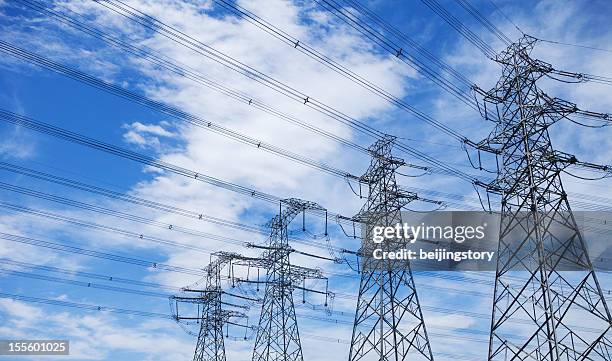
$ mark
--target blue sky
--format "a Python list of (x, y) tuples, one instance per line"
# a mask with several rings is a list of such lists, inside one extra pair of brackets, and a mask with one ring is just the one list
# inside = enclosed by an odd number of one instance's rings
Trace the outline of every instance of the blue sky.
[[(347, 215), (357, 214), (362, 202), (341, 179), (206, 131), (64, 77), (2, 55), (0, 63), (0, 108), (24, 115), (222, 179), (282, 197), (297, 197), (313, 200), (335, 212)], [(143, 60), (9, 1), (0, 1), (0, 39), (158, 101), (164, 102), (255, 138), (361, 175), (370, 161), (364, 155), (216, 93), (189, 80), (160, 70)], [(129, 2), (135, 7), (177, 27), (193, 37), (340, 110), (383, 131), (394, 134), (411, 146), (479, 177), (490, 177), (472, 170), (458, 142), (345, 79), (249, 24), (206, 2), (161, 0)], [(30, 131), (1, 123), (0, 161), (245, 224), (262, 225), (275, 214), (276, 206)], [(240, 1), (241, 5), (360, 74), (410, 104), (477, 141), (488, 135), (492, 125), (403, 63), (385, 53), (312, 2)], [(73, 360), (173, 360), (190, 358), (196, 341), (170, 320), (85, 311), (0, 298), (0, 335), (4, 338), (66, 338), (72, 341)], [(460, 358), (485, 357), (489, 318), (485, 317), (490, 311), (491, 274), (461, 275), (460, 280), (449, 280), (434, 274), (421, 274), (416, 280), (435, 354), (443, 361), (461, 345)], [(145, 46), (296, 117), (365, 146), (372, 141), (349, 128), (148, 31), (91, 1), (52, 1), (56, 11), (77, 13), (85, 22), (137, 46)], [(108, 253), (186, 267), (202, 268), (209, 262), (209, 255), (17, 212), (0, 207), (0, 231)], [(372, 1), (366, 6), (486, 90), (494, 85), (500, 70), (419, 1)], [(496, 1), (506, 14), (527, 33), (549, 40), (612, 48), (612, 31), (608, 25), (612, 7), (608, 1)], [(329, 354), (347, 355), (351, 326), (357, 284), (350, 267), (296, 256), (292, 261), (330, 271), (330, 288), (338, 294), (332, 315), (300, 305), (297, 310), (307, 360), (329, 360)], [(0, 258), (178, 287), (193, 283), (195, 277), (0, 240)], [(0, 273), (0, 292), (158, 313), (169, 313), (168, 299), (100, 290)], [(0, 169), (0, 182), (15, 185), (171, 224), (251, 242), (263, 241), (265, 236), (157, 211)], [(237, 250), (235, 245), (102, 215), (4, 190), (0, 201), (212, 250)], [(609, 129), (591, 130), (563, 122), (552, 130), (553, 140), (558, 149), (577, 154), (582, 159), (612, 164)], [(610, 76), (611, 53), (539, 42), (533, 55), (561, 69)], [(605, 85), (583, 84), (563, 85), (546, 80), (542, 85), (546, 91), (594, 111), (611, 112), (612, 94)], [(398, 181), (407, 186), (466, 195), (464, 204), (476, 206), (471, 185), (450, 176), (429, 175), (417, 178), (399, 177)], [(568, 178), (565, 185), (571, 192), (612, 198), (606, 181), (586, 182)], [(498, 52), (504, 47), (452, 1), (441, 2)], [(471, 1), (514, 41), (521, 34), (486, 1)], [(19, 271), (107, 285), (160, 292), (168, 291), (24, 268), (16, 267)], [(249, 360), (252, 341), (227, 341), (228, 360)], [(334, 245), (354, 249), (359, 246), (332, 224), (330, 228)], [(322, 233), (321, 219), (309, 219), (313, 232)], [(300, 245), (306, 251), (325, 254), (321, 248)], [(320, 306), (322, 299), (310, 295), (308, 302)], [(251, 324), (257, 321), (257, 306), (252, 309)], [(423, 163), (404, 154), (408, 162)], [(5, 272), (16, 266), (0, 265)], [(610, 286), (607, 273), (601, 281)]]

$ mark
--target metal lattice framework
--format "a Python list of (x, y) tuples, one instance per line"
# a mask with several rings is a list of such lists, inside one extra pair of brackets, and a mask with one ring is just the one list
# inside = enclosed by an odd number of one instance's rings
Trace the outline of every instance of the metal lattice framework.
[[(206, 269), (206, 275), (204, 279), (205, 286), (204, 289), (194, 289), (194, 287), (183, 288), (184, 293), (197, 293), (198, 297), (187, 297), (175, 296), (171, 298), (176, 303), (176, 317), (177, 321), (196, 321), (200, 326), (193, 361), (226, 361), (224, 341), (223, 326), (232, 318), (242, 318), (246, 317), (245, 313), (232, 310), (224, 310), (222, 305), (229, 305), (233, 307), (247, 308), (246, 306), (234, 305), (223, 301), (222, 297), (225, 293), (222, 287), (221, 280), (221, 272), (224, 267), (234, 259), (242, 257), (238, 254), (223, 252), (214, 253), (216, 259), (210, 262)], [(179, 303), (186, 303), (197, 304), (199, 309), (199, 315), (196, 317), (185, 317), (179, 316), (178, 307)]]
[[(260, 257), (251, 257), (232, 252), (215, 252), (214, 258), (205, 269), (206, 275), (202, 280), (191, 286), (183, 289), (184, 293), (197, 293), (197, 297), (173, 296), (175, 318), (179, 321), (190, 323), (197, 322), (200, 326), (193, 361), (225, 361), (223, 325), (230, 324), (250, 329), (250, 327), (230, 321), (231, 318), (246, 318), (242, 311), (226, 310), (223, 306), (248, 310), (248, 306), (222, 300), (224, 295), (244, 300), (263, 303), (253, 356), (253, 360), (303, 360), (293, 301), (293, 292), (297, 287), (305, 292), (314, 292), (325, 295), (326, 299), (334, 295), (327, 290), (322, 291), (306, 288), (306, 280), (328, 280), (322, 274), (321, 270), (289, 264), (289, 254), (295, 251), (288, 243), (288, 226), (295, 216), (308, 210), (326, 212), (323, 208), (315, 203), (292, 198), (281, 201), (279, 214), (266, 225), (271, 228), (271, 234), (266, 245), (247, 243), (247, 247), (265, 250)], [(239, 283), (266, 284), (266, 290), (263, 300), (227, 292), (223, 289), (221, 271), (227, 267), (229, 271), (228, 278), (233, 288)], [(236, 276), (234, 266), (267, 270), (265, 281), (249, 279), (247, 270), (247, 277)], [(183, 303), (198, 304), (198, 317), (179, 316), (178, 305)], [(205, 283), (203, 290), (198, 287), (201, 282)]]
[(303, 361), (303, 354), (299, 334), (293, 299), (293, 291), (305, 278), (324, 278), (319, 270), (293, 266), (290, 263), (289, 255), (294, 251), (289, 245), (288, 226), (295, 217), (306, 210), (324, 210), (315, 203), (292, 198), (283, 200), (280, 204), (280, 212), (267, 224), (271, 229), (268, 245), (264, 247), (265, 251), (262, 257), (267, 264), (266, 287), (252, 359), (256, 361)]
[[(401, 209), (410, 202), (419, 198), (415, 194), (401, 190), (396, 183), (395, 171), (405, 164), (403, 160), (392, 156), (392, 149), (396, 138), (388, 136), (374, 143), (370, 148), (372, 160), (367, 172), (361, 177), (361, 181), (370, 187), (367, 201), (355, 219), (362, 223), (365, 231), (360, 250), (362, 268), (358, 299), (350, 350), (349, 361), (366, 360), (433, 360), (433, 356), (409, 263), (375, 259), (371, 256), (374, 246), (372, 240), (372, 226), (394, 226), (401, 221)], [(403, 241), (386, 241), (380, 245), (384, 252), (406, 247)]]
[[(553, 150), (548, 130), (551, 125), (579, 111), (576, 105), (548, 96), (536, 86), (536, 81), (554, 69), (549, 64), (529, 58), (536, 39), (526, 36), (497, 56), (496, 61), (503, 65), (503, 73), (495, 88), (483, 94), (487, 110), (495, 109), (497, 116), (495, 128), (486, 140), (478, 144), (479, 149), (495, 153), (501, 158), (497, 179), (486, 187), (502, 196), (501, 225), (488, 360), (611, 360), (609, 332), (612, 318), (586, 249), (584, 240), (562, 184), (560, 174), (567, 166), (579, 163), (575, 157)], [(588, 326), (591, 331), (569, 327), (570, 322)], [(606, 119), (607, 115), (581, 111), (582, 114)]]

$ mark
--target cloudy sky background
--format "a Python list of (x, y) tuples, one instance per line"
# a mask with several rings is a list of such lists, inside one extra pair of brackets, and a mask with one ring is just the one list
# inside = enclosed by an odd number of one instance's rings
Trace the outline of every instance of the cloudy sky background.
[[(342, 179), (215, 134), (3, 55), (0, 61), (0, 107), (228, 181), (282, 197), (297, 197), (315, 201), (331, 211), (350, 216), (358, 212), (362, 202)], [(370, 160), (363, 154), (233, 100), (192, 81), (164, 71), (143, 60), (8, 1), (0, 1), (0, 39), (222, 125), (262, 141), (360, 175), (366, 170)], [(235, 16), (205, 1), (129, 1), (132, 6), (178, 28), (185, 33), (357, 119), (401, 138), (405, 143), (483, 179), (491, 176), (472, 170), (458, 142)], [(262, 225), (276, 213), (275, 205), (1, 123), (0, 160), (177, 207), (245, 224)], [(238, 1), (244, 7), (408, 103), (476, 141), (486, 137), (492, 125), (393, 56), (386, 54), (312, 1), (267, 1)], [(0, 231), (77, 247), (190, 268), (202, 268), (209, 262), (209, 251), (230, 250), (256, 255), (253, 250), (165, 227), (154, 227), (2, 190), (0, 214)], [(190, 360), (196, 340), (169, 320), (84, 311), (0, 298), (0, 334), (4, 338), (50, 338), (71, 340), (72, 360)], [(488, 338), (492, 274), (463, 275), (451, 280), (432, 273), (418, 274), (416, 281), (436, 359), (485, 357)], [(367, 147), (372, 140), (353, 130), (154, 33), (90, 1), (54, 1), (56, 11), (82, 17), (83, 21), (137, 46), (146, 46), (225, 85), (258, 99), (294, 117)], [(524, 32), (546, 39), (611, 49), (612, 35), (608, 23), (612, 5), (605, 1), (499, 1), (499, 6)], [(373, 1), (368, 7), (486, 90), (494, 86), (501, 68), (487, 59), (419, 1)], [(349, 266), (294, 256), (293, 262), (323, 269), (330, 274), (330, 288), (338, 293), (330, 316), (321, 309), (322, 298), (308, 294), (306, 305), (295, 295), (305, 357), (309, 360), (328, 360), (330, 355), (347, 355), (358, 279)], [(173, 290), (149, 288), (13, 266), (0, 263), (0, 292), (81, 303), (169, 314), (168, 300), (162, 297), (132, 295), (5, 274), (10, 269), (60, 278), (170, 294)], [(0, 258), (181, 288), (199, 278), (0, 240)], [(239, 241), (262, 242), (266, 236), (161, 212), (0, 170), (0, 181), (185, 228), (220, 235)], [(610, 130), (582, 128), (568, 122), (557, 124), (552, 131), (554, 146), (588, 161), (612, 164)], [(539, 43), (533, 55), (563, 70), (610, 76), (611, 52)], [(581, 108), (604, 112), (612, 110), (612, 94), (607, 86), (589, 83), (568, 85), (544, 80), (541, 86), (552, 95), (577, 103)], [(52, 220), (7, 209), (8, 203), (206, 249), (195, 251)], [(471, 185), (454, 177), (431, 175), (397, 179), (406, 186), (466, 195), (465, 205), (477, 206)], [(567, 178), (565, 184), (570, 192), (611, 197), (606, 181), (588, 182)], [(441, 2), (499, 52), (504, 46), (451, 1)], [(514, 41), (521, 34), (487, 1), (472, 1)], [(248, 360), (252, 350), (252, 341), (226, 341), (229, 360)], [(331, 224), (333, 245), (356, 250), (358, 244)], [(321, 219), (311, 218), (306, 226), (312, 233), (321, 234), (325, 228)], [(329, 257), (325, 249), (299, 244), (295, 248)], [(603, 287), (610, 290), (609, 275), (601, 274)], [(242, 338), (244, 330), (230, 329), (231, 336)], [(398, 152), (409, 162), (423, 164), (420, 160)], [(257, 323), (258, 311), (254, 305), (250, 322)], [(416, 209), (431, 209), (431, 205), (414, 205)], [(416, 170), (404, 169), (406, 174), (419, 174)]]

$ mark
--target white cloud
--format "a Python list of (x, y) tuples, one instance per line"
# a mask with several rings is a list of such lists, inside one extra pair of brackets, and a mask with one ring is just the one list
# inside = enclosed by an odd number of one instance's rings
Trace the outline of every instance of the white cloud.
[[(139, 59), (127, 58), (125, 63), (118, 62), (107, 49), (74, 51), (53, 32), (39, 38), (17, 33), (11, 35), (37, 49), (111, 80), (139, 88), (152, 98), (171, 103), (212, 121), (298, 153), (362, 174), (368, 161), (365, 157), (344, 150), (334, 143), (229, 99), (178, 76), (162, 72)], [(333, 210), (349, 215), (358, 211), (362, 201), (354, 197), (344, 182), (303, 166), (183, 123), (150, 123), (145, 119), (131, 120), (124, 127), (123, 140), (136, 146), (154, 148), (163, 160), (235, 183), (247, 185), (284, 197), (295, 196), (317, 201)], [(260, 70), (299, 88), (359, 119), (388, 117), (392, 110), (389, 104), (243, 21), (232, 17), (215, 18), (208, 15), (198, 2), (157, 1), (131, 1), (132, 5), (231, 55)], [(271, 1), (266, 4), (264, 18), (307, 42), (315, 43), (323, 53), (335, 54), (355, 71), (401, 97), (414, 90), (409, 80), (417, 76), (391, 57), (376, 54), (368, 43), (340, 24), (329, 25), (330, 16), (312, 10), (315, 22), (306, 24), (299, 20), (305, 11), (291, 2)], [(151, 337), (151, 323), (117, 324), (105, 316), (80, 318), (65, 312), (49, 316), (54, 326), (38, 324), (24, 315), (22, 303), (2, 303), (4, 311), (20, 324), (11, 332), (22, 332), (38, 328), (51, 333), (66, 329), (79, 340), (103, 340), (105, 349), (84, 341), (79, 351), (83, 358), (106, 358), (114, 352), (148, 350), (146, 357), (152, 359), (189, 358), (194, 340), (185, 341), (172, 330), (166, 330)], [(148, 33), (90, 1), (57, 2), (59, 7), (66, 6), (118, 32), (135, 44), (149, 46), (224, 84), (229, 84), (310, 123), (350, 139), (357, 137), (350, 129), (201, 57), (162, 37)], [(131, 194), (239, 222), (260, 223), (276, 211), (276, 207), (174, 175), (161, 172), (133, 186)], [(144, 249), (157, 251), (164, 255), (167, 263), (203, 268), (209, 258), (197, 253), (159, 248), (154, 245), (88, 232), (82, 240), (90, 245), (125, 251)], [(545, 0), (522, 23), (557, 39), (560, 31), (568, 28), (567, 35), (575, 33), (567, 23), (575, 20), (576, 8)], [(488, 61), (476, 58), (469, 44), (462, 43), (446, 58), (478, 83), (492, 86), (499, 75), (499, 67)], [(473, 114), (444, 97), (434, 100), (436, 116), (451, 126), (485, 135), (490, 127)], [(110, 203), (126, 212), (141, 212), (162, 222), (181, 225), (250, 241), (259, 236), (231, 231), (223, 227), (185, 219), (175, 215), (163, 215)], [(23, 219), (14, 220), (9, 221), (25, 233), (39, 226), (38, 233), (57, 234), (58, 228), (68, 236), (81, 235), (83, 230)], [(434, 327), (452, 328), (475, 327), (476, 321), (471, 317), (431, 314), (425, 320)], [(574, 55), (568, 66), (581, 64), (586, 71), (605, 72), (608, 59)], [(310, 360), (329, 360), (328, 343), (303, 341), (311, 346), (306, 352)], [(603, 98), (586, 87), (569, 94), (577, 101), (596, 107)], [(236, 249), (224, 243), (181, 236), (181, 241), (214, 249)], [(192, 281), (170, 273), (151, 273), (148, 279), (179, 285)], [(351, 338), (349, 327), (325, 328), (323, 334), (330, 337)], [(454, 188), (456, 184), (448, 180), (415, 179), (414, 184), (424, 183), (430, 189), (441, 184)], [(113, 218), (96, 216), (96, 222), (131, 228), (130, 224)], [(427, 304), (443, 305), (440, 294), (425, 293), (422, 298)], [(167, 230), (147, 228), (151, 235), (169, 238), (178, 236)], [(139, 78), (125, 80), (120, 76), (122, 67), (138, 72)], [(228, 352), (243, 356), (250, 354), (249, 346), (233, 346)], [(601, 146), (587, 142), (590, 136), (579, 133), (588, 153)], [(451, 160), (465, 163), (464, 155), (457, 151), (443, 154)], [(339, 309), (350, 311), (355, 300), (336, 300)], [(241, 5), (254, 10), (263, 11), (256, 1), (242, 1)], [(551, 61), (563, 60), (568, 52), (547, 53)], [(35, 262), (56, 264), (65, 260), (48, 257)], [(432, 131), (427, 139), (433, 141), (449, 141)], [(72, 216), (88, 219), (92, 214), (69, 211)], [(432, 337), (436, 343), (451, 351), (454, 346)], [(346, 354), (347, 345), (334, 345), (334, 351)], [(169, 142), (181, 142), (181, 148), (163, 146)], [(454, 286), (478, 290), (480, 285)], [(300, 327), (306, 333), (316, 333), (306, 327)], [(610, 141), (601, 135), (601, 143)], [(345, 242), (354, 248), (357, 242)], [(578, 42), (582, 38), (566, 38)]]
[(172, 138), (177, 135), (163, 127), (169, 125), (166, 121), (161, 124), (144, 124), (140, 122), (134, 122), (130, 124), (124, 124), (123, 128), (127, 130), (123, 135), (124, 141), (142, 148), (149, 147), (156, 149), (159, 149), (161, 145), (160, 138)]
[[(235, 183), (249, 185), (283, 197), (299, 197), (317, 201), (333, 209), (338, 208), (350, 215), (361, 205), (343, 182), (312, 169), (182, 123), (152, 124), (144, 118), (124, 125), (123, 140), (138, 147), (154, 148), (163, 160)], [(390, 105), (333, 72), (280, 43), (243, 21), (233, 18), (212, 18), (197, 5), (171, 1), (137, 1), (132, 5), (251, 65), (290, 84), (297, 84), (308, 93), (359, 118), (374, 117), (390, 109)], [(356, 154), (339, 154), (339, 145), (285, 122), (228, 99), (183, 78), (162, 72), (139, 59), (128, 58), (124, 66), (140, 72), (139, 83), (130, 78), (129, 84), (142, 90), (150, 97), (179, 106), (190, 112), (248, 135), (318, 160), (347, 167), (358, 174), (364, 171), (367, 159), (356, 162)], [(328, 38), (322, 24), (307, 25), (300, 22), (301, 9), (290, 2), (276, 1), (266, 5), (266, 19), (307, 41), (316, 41), (324, 52), (338, 51), (345, 62), (364, 75), (401, 96), (406, 90), (405, 77), (409, 72), (389, 58), (374, 54), (364, 41), (340, 26)], [(261, 223), (278, 208), (245, 197), (169, 174), (161, 173), (134, 186), (133, 193), (146, 198), (240, 222)], [(165, 39), (134, 29), (130, 41), (135, 44), (145, 44), (218, 81), (250, 94), (312, 124), (350, 138), (354, 137), (346, 126), (331, 122), (320, 114), (264, 88)], [(136, 326), (113, 327), (96, 317), (86, 323), (77, 321), (67, 313), (63, 321), (80, 338), (89, 337), (107, 342), (102, 354), (89, 356), (103, 358), (110, 353), (127, 349), (151, 349), (155, 359), (167, 357), (168, 347), (152, 347), (151, 334)], [(49, 33), (53, 41), (30, 41), (28, 36), (12, 35), (43, 53), (50, 54), (68, 63), (78, 62), (80, 67), (112, 81), (121, 82), (119, 60), (109, 58), (110, 50), (82, 51), (76, 56), (66, 54), (68, 47)], [(124, 250), (146, 248), (164, 253), (167, 263), (202, 268), (209, 258), (198, 253), (160, 248), (154, 245), (110, 236), (99, 232), (88, 232), (87, 236), (78, 238), (96, 249), (120, 247)], [(61, 3), (123, 33), (133, 29), (131, 25), (91, 2), (75, 2)], [(261, 241), (261, 236), (236, 232), (230, 233), (227, 228), (184, 219), (178, 216), (150, 213), (158, 220), (251, 241)], [(52, 236), (60, 229), (68, 239), (82, 233), (82, 229), (60, 225), (45, 224), (51, 231), (36, 233)], [(236, 249), (220, 242), (181, 236), (181, 242), (203, 245), (211, 249)], [(192, 281), (170, 273), (151, 273), (149, 279), (179, 285)], [(252, 350), (250, 344), (228, 346), (228, 352), (246, 359)], [(111, 217), (95, 216), (96, 222), (127, 228), (134, 226)], [(176, 233), (166, 230), (147, 228), (148, 234), (168, 238), (176, 237)], [(17, 223), (27, 231), (39, 221), (29, 219)], [(91, 219), (91, 214), (70, 211), (65, 213), (81, 219)], [(309, 358), (314, 360), (325, 356), (314, 350), (308, 350)], [(167, 333), (165, 338), (170, 346), (176, 343), (177, 336)], [(163, 146), (169, 142), (180, 142), (181, 148)], [(181, 348), (191, 353), (192, 344)], [(251, 8), (256, 3), (242, 3)], [(62, 324), (62, 317), (56, 317), (58, 324)], [(90, 329), (95, 324), (97, 332)]]
[[(70, 356), (65, 359), (96, 360), (103, 360), (112, 357), (112, 352), (128, 352), (138, 356), (145, 360), (167, 360), (186, 359), (190, 358), (193, 346), (189, 343), (189, 338), (184, 337), (180, 338), (171, 336), (180, 329), (171, 321), (149, 320), (129, 317), (122, 320), (111, 313), (105, 313), (79, 315), (69, 311), (30, 305), (23, 302), (3, 299), (0, 303), (0, 307), (7, 319), (5, 331), (3, 335), (15, 338), (36, 339), (57, 339), (59, 335), (70, 341)], [(126, 328), (125, 321), (133, 325)]]

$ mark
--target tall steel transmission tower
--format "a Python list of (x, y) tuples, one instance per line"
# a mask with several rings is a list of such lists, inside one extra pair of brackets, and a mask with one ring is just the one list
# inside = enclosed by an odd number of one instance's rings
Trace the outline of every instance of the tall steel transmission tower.
[[(489, 137), (477, 145), (478, 149), (494, 153), (501, 158), (497, 179), (487, 186), (488, 190), (500, 194), (502, 199), (500, 238), (493, 304), (488, 360), (612, 360), (609, 336), (612, 318), (588, 255), (584, 240), (561, 181), (561, 172), (572, 164), (605, 171), (607, 167), (579, 161), (575, 157), (555, 150), (552, 145), (548, 130), (551, 125), (576, 114), (606, 120), (610, 115), (580, 110), (575, 104), (548, 96), (538, 88), (537, 81), (544, 76), (571, 76), (579, 78), (579, 74), (557, 71), (551, 65), (529, 57), (537, 39), (526, 36), (497, 56), (495, 60), (503, 66), (502, 76), (493, 89), (487, 92), (479, 91), (484, 97), (485, 115), (489, 112), (496, 114), (495, 127)], [(589, 329), (570, 326), (569, 322), (581, 324)]]
[[(293, 291), (300, 288), (304, 293), (313, 292), (325, 295), (326, 307), (328, 298), (334, 296), (327, 288), (327, 279), (320, 270), (291, 264), (288, 256), (295, 251), (289, 244), (288, 226), (295, 216), (308, 210), (319, 212), (326, 215), (326, 211), (315, 203), (292, 198), (281, 200), (279, 214), (266, 225), (271, 229), (271, 234), (265, 246), (247, 242), (246, 247), (265, 250), (260, 257), (251, 257), (232, 252), (217, 252), (212, 255), (216, 257), (206, 268), (205, 285), (204, 289), (199, 289), (199, 282), (182, 290), (187, 293), (197, 293), (196, 297), (172, 296), (173, 312), (177, 321), (190, 322), (198, 322), (200, 327), (193, 361), (225, 361), (223, 326), (230, 324), (248, 329), (252, 328), (229, 320), (232, 318), (247, 318), (243, 310), (248, 310), (249, 306), (223, 300), (223, 296), (235, 298), (263, 304), (256, 336), (253, 360), (277, 361), (302, 361), (303, 357), (293, 300)], [(266, 284), (266, 288), (263, 300), (240, 294), (231, 293), (223, 289), (221, 272), (226, 266), (228, 270), (227, 279), (233, 288), (242, 283)], [(197, 317), (180, 316), (179, 304), (198, 304), (198, 313)], [(326, 291), (321, 291), (306, 287), (306, 280), (326, 280)], [(236, 274), (235, 267), (246, 267), (245, 276)], [(250, 269), (257, 269), (257, 280), (251, 280)], [(265, 281), (259, 280), (259, 273), (263, 269), (267, 272)], [(242, 311), (228, 310), (223, 308), (238, 308)], [(316, 256), (301, 252), (305, 256)], [(320, 256), (316, 258), (327, 258)]]
[[(407, 262), (401, 263), (388, 260), (378, 260), (373, 258), (372, 226), (376, 225), (381, 226), (394, 226), (402, 221), (400, 209), (410, 202), (418, 199), (417, 195), (400, 189), (396, 183), (396, 170), (405, 164), (403, 160), (392, 156), (395, 138), (389, 136), (378, 141), (369, 148), (372, 158), (370, 166), (360, 180), (369, 186), (369, 191), (367, 201), (355, 219), (361, 223), (365, 230), (359, 253), (362, 257), (361, 278), (349, 357), (349, 361), (366, 360), (390, 361), (409, 360), (434, 360), (415, 286), (410, 266)], [(387, 241), (380, 245), (383, 251), (391, 251), (406, 247), (402, 241), (393, 242)]]
[[(197, 322), (200, 326), (193, 361), (226, 361), (223, 327), (232, 318), (245, 318), (246, 314), (240, 311), (230, 310), (224, 310), (223, 305), (245, 309), (249, 307), (234, 304), (223, 301), (222, 295), (231, 295), (223, 290), (221, 280), (221, 270), (234, 259), (241, 258), (239, 254), (223, 252), (212, 254), (217, 257), (209, 263), (205, 270), (206, 274), (204, 278), (205, 286), (202, 290), (191, 287), (182, 289), (186, 293), (197, 293), (196, 297), (178, 296), (173, 296), (175, 317), (177, 321)], [(198, 314), (194, 317), (179, 316), (179, 305), (182, 303), (198, 304)], [(247, 297), (241, 296), (244, 300)]]
[(283, 200), (280, 204), (279, 214), (272, 219), (268, 224), (271, 229), (268, 245), (259, 248), (265, 249), (262, 259), (267, 263), (266, 287), (253, 354), (253, 361), (303, 361), (303, 354), (299, 334), (293, 299), (293, 292), (306, 278), (324, 278), (319, 270), (290, 265), (289, 255), (294, 251), (289, 244), (288, 226), (297, 215), (307, 210), (325, 210), (315, 203), (292, 198)]

